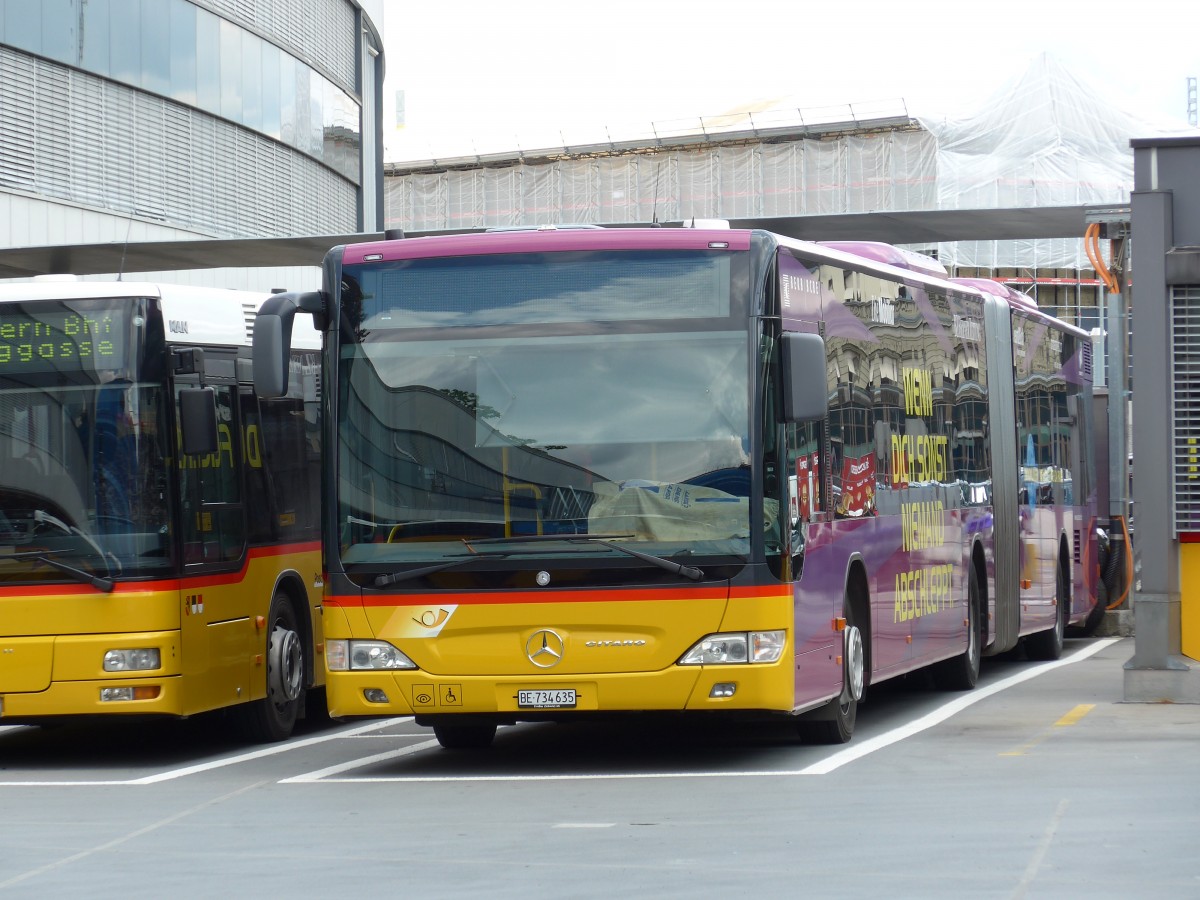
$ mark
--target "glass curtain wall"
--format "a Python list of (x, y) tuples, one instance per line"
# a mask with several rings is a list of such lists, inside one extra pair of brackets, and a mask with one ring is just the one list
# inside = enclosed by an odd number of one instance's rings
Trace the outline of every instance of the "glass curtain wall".
[(26, 0), (0, 0), (0, 43), (145, 90), (216, 115), (266, 135), (318, 159), (358, 185), (361, 181), (361, 109), (358, 101), (309, 66), (259, 36), (186, 0), (42, 0), (32, 5)]

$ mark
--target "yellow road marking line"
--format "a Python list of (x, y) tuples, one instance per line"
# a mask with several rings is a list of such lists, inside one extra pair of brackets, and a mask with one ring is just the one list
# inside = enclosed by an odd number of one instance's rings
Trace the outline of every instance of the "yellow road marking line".
[[(1096, 704), (1079, 704), (1054, 723), (1054, 727), (1070, 726), (1076, 724), (1094, 708)], [(1027, 752), (1046, 740), (1050, 735), (1053, 728), (1040, 734), (1029, 741), (1011, 750), (1000, 753), (999, 756), (1025, 756)]]
[(1095, 708), (1095, 704), (1079, 704), (1055, 723), (1056, 726), (1065, 726), (1074, 725)]

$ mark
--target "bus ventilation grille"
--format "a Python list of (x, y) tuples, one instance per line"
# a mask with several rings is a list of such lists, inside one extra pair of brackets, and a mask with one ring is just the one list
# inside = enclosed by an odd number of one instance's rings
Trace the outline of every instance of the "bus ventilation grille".
[(1081, 560), (1081, 532), (1077, 528), (1073, 533), (1073, 559), (1075, 563), (1079, 563)]
[(257, 314), (257, 307), (251, 302), (243, 301), (243, 311), (247, 345), (252, 344), (254, 322)]

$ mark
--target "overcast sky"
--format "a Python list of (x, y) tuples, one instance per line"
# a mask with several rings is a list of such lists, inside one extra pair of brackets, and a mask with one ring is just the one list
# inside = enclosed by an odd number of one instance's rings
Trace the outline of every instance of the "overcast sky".
[[(472, 154), (641, 135), (688, 119), (717, 117), (734, 110), (791, 107), (810, 109), (852, 104), (859, 111), (896, 109), (901, 100), (910, 115), (955, 117), (978, 112), (984, 102), (1046, 51), (1120, 110), (1143, 119), (1187, 127), (1187, 76), (1200, 76), (1200, 16), (1187, 0), (1006, 0), (1002, 4), (970, 0), (819, 2), (808, 0), (524, 0), (520, 4), (478, 0), (385, 3), (385, 161), (397, 161)], [(404, 91), (404, 128), (395, 127), (396, 91)]]

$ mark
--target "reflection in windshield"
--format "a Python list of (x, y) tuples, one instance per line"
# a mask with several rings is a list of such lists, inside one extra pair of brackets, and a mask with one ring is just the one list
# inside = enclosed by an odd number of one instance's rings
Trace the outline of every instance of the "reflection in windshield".
[[(338, 459), (341, 542), (345, 562), (436, 560), (463, 553), (462, 541), (528, 535), (616, 535), (652, 554), (745, 554), (749, 547), (748, 364), (745, 332), (689, 332), (361, 343), (343, 348)], [(539, 542), (530, 552), (612, 555), (604, 545)]]
[(137, 384), (119, 376), (98, 384), (59, 384), (43, 387), (16, 386), (0, 381), (0, 561), (0, 582), (37, 580), (64, 581), (65, 565), (99, 577), (146, 574), (169, 565), (166, 499), (166, 455), (162, 430), (162, 391), (158, 385)]

